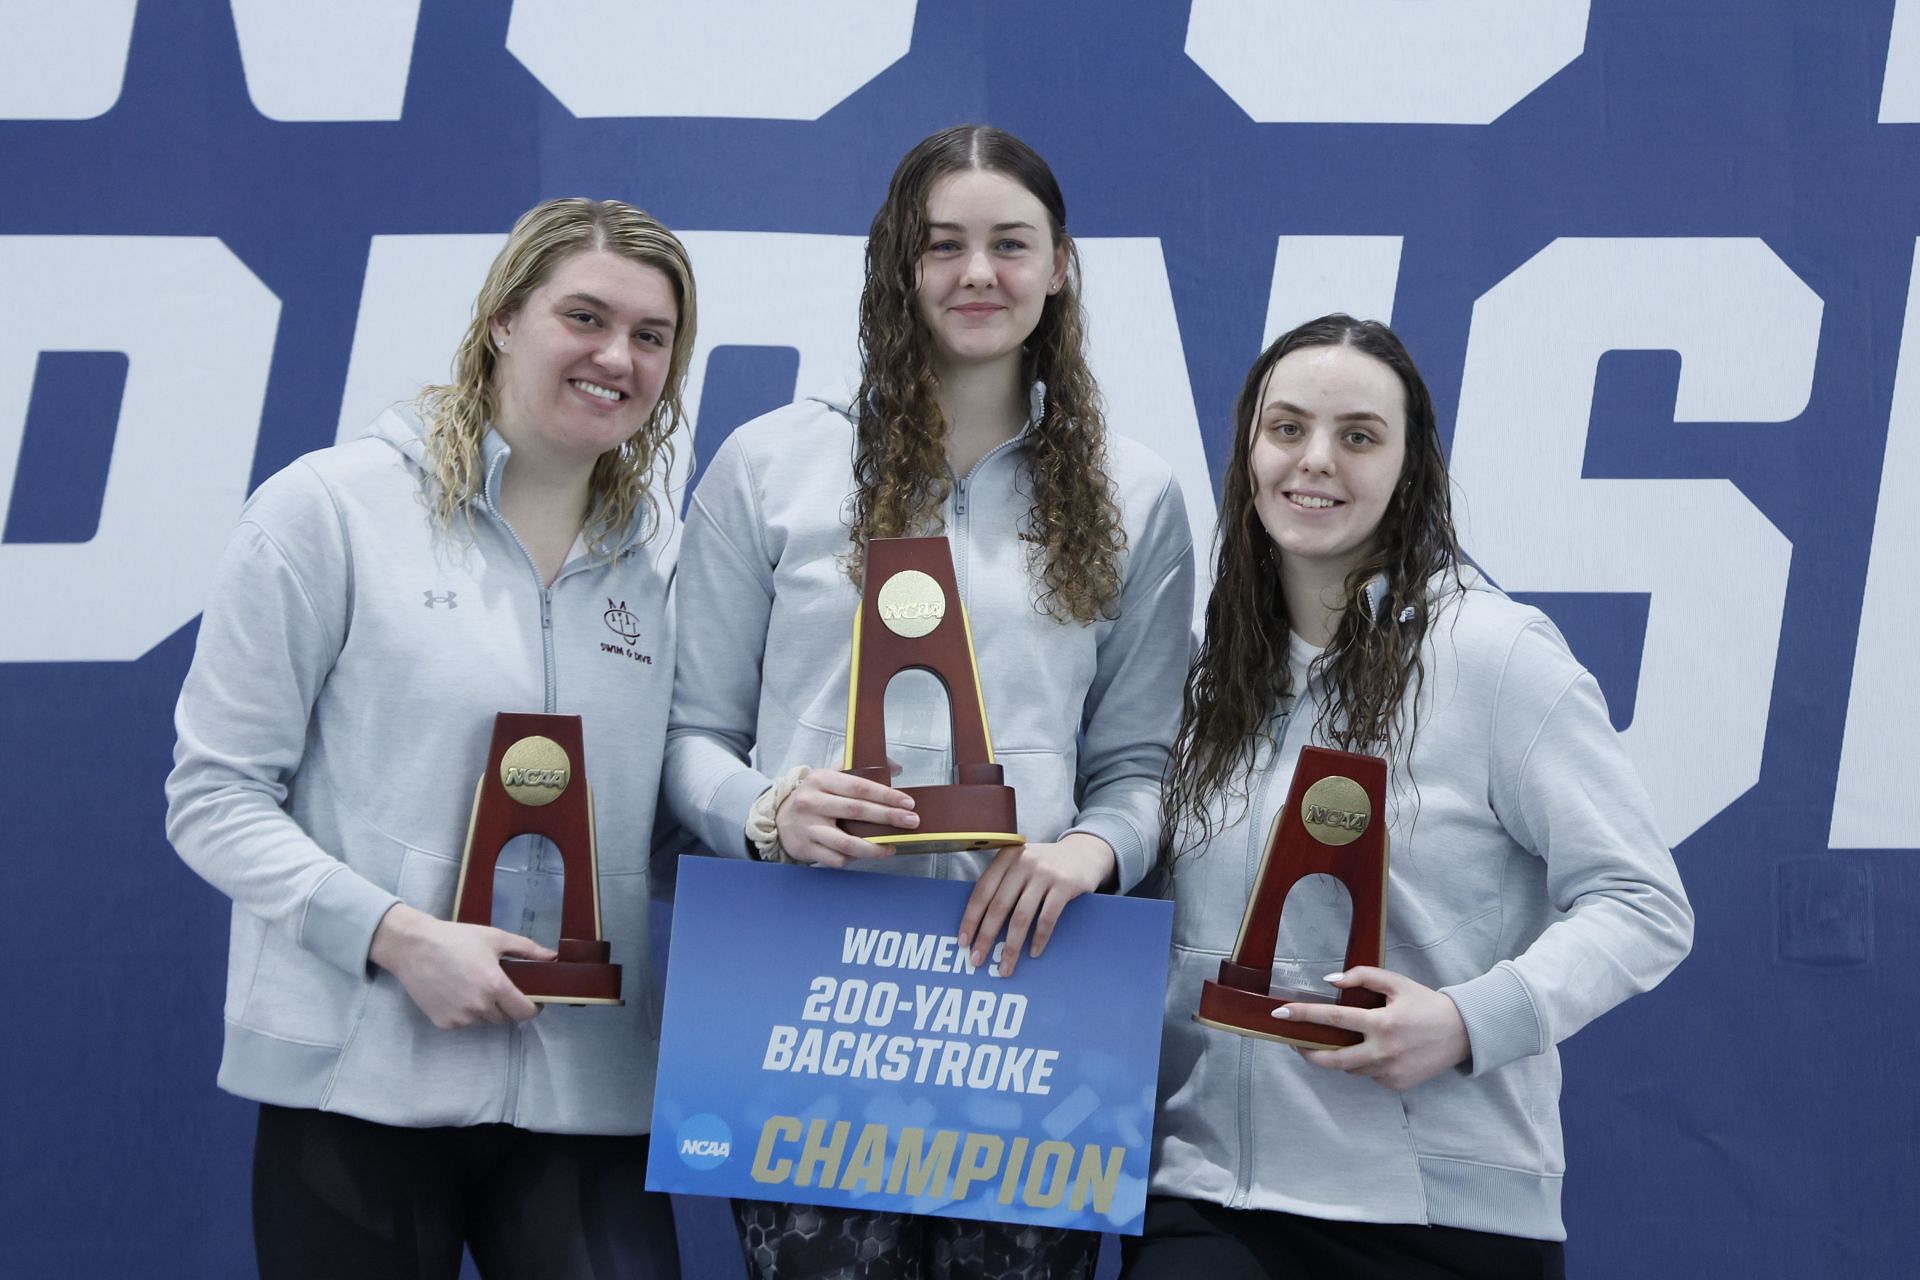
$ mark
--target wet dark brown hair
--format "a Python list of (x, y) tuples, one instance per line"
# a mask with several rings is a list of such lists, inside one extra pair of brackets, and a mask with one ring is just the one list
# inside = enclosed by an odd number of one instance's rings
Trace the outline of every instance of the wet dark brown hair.
[[(1398, 715), (1410, 687), (1417, 691), (1424, 675), (1420, 648), (1433, 621), (1431, 579), (1457, 573), (1458, 545), (1451, 517), (1449, 485), (1431, 395), (1405, 347), (1387, 326), (1335, 313), (1300, 326), (1272, 342), (1250, 369), (1234, 406), (1232, 459), (1224, 479), (1215, 582), (1206, 608), (1206, 634), (1187, 677), (1182, 721), (1174, 744), (1163, 795), (1163, 839), (1170, 854), (1198, 847), (1213, 833), (1208, 807), (1221, 796), (1238, 805), (1247, 802), (1247, 774), (1256, 747), (1271, 740), (1272, 712), (1294, 692), (1288, 662), (1291, 622), (1279, 577), (1278, 555), (1256, 511), (1250, 461), (1252, 435), (1268, 377), (1279, 361), (1296, 350), (1343, 344), (1378, 360), (1396, 374), (1405, 395), (1406, 452), (1400, 479), (1379, 523), (1370, 552), (1346, 579), (1345, 602), (1332, 640), (1315, 665), (1329, 692), (1313, 730), (1316, 739), (1347, 750), (1389, 755), (1397, 743)], [(1377, 609), (1371, 606), (1365, 587), (1379, 577), (1386, 591)]]

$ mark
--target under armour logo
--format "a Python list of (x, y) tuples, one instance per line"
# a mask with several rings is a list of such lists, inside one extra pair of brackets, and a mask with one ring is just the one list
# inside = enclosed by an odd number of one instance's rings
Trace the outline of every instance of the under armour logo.
[(450, 609), (457, 609), (457, 593), (453, 591), (438, 594), (430, 590), (423, 591), (424, 599), (423, 607), (431, 609), (437, 605), (444, 605)]

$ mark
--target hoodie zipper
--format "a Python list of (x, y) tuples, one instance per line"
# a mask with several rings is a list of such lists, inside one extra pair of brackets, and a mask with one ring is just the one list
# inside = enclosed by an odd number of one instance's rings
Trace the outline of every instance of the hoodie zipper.
[[(968, 601), (968, 553), (971, 526), (969, 499), (970, 487), (987, 464), (1025, 439), (1027, 427), (1020, 432), (990, 449), (977, 460), (964, 476), (955, 476), (950, 464), (948, 468), (952, 486), (954, 517), (949, 540), (954, 549), (956, 581), (964, 607)], [(1016, 528), (1012, 531), (1017, 539), (1019, 532)]]
[[(555, 711), (557, 698), (551, 588), (542, 580), (537, 564), (522, 539), (493, 503), (490, 483), (487, 498), (488, 509), (520, 550), (536, 589), (540, 612), (544, 690), (543, 710), (550, 715)], [(525, 1024), (515, 1022), (509, 1029), (509, 1062), (502, 1107), (502, 1122), (510, 1124), (517, 1123), (519, 1091), (524, 1071), (525, 1049)], [(535, 870), (546, 870), (547, 850), (544, 842), (538, 849)], [(565, 573), (564, 565), (555, 582)]]
[(997, 456), (1007, 451), (1026, 436), (1025, 428), (1020, 432), (995, 446), (977, 459), (964, 476), (956, 476), (950, 464), (948, 468), (952, 487), (954, 517), (950, 541), (954, 547), (956, 582), (964, 606), (968, 598), (967, 585), (967, 546), (970, 535), (969, 497), (970, 487), (985, 465)]
[[(1264, 834), (1271, 823), (1259, 821), (1262, 816), (1255, 807), (1254, 795), (1264, 798), (1270, 795), (1274, 778), (1285, 752), (1286, 736), (1292, 718), (1290, 709), (1283, 712), (1272, 755), (1261, 774), (1259, 789), (1249, 791), (1249, 803), (1243, 897), (1250, 901), (1254, 891), (1263, 850)], [(1254, 1043), (1249, 1037), (1240, 1037), (1238, 1064), (1239, 1168), (1231, 1208), (1248, 1208), (1252, 1173), (1252, 1072)]]
[[(953, 518), (949, 530), (949, 542), (953, 556), (956, 584), (962, 608), (967, 610), (969, 602), (968, 581), (968, 546), (970, 538), (969, 486), (987, 463), (1023, 439), (1027, 431), (1024, 427), (1020, 432), (992, 448), (975, 461), (964, 476), (957, 476), (949, 463), (948, 470), (952, 484)], [(942, 879), (954, 878), (949, 866), (953, 859), (929, 859), (932, 873)]]

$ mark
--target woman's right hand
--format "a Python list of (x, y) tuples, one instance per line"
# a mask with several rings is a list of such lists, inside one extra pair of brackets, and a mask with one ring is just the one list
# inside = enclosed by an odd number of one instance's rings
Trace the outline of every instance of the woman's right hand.
[(850, 819), (893, 826), (910, 831), (919, 825), (912, 798), (903, 792), (841, 770), (814, 770), (802, 779), (779, 808), (775, 820), (781, 850), (794, 861), (838, 868), (852, 860), (891, 856), (892, 849), (851, 835), (837, 826), (840, 820)]
[(502, 955), (542, 961), (556, 958), (557, 953), (525, 937), (492, 927), (441, 920), (400, 902), (386, 912), (373, 937), (368, 958), (397, 977), (409, 996), (438, 1029), (450, 1030), (482, 1023), (504, 1024), (532, 1019), (541, 1009), (510, 981), (500, 963)]

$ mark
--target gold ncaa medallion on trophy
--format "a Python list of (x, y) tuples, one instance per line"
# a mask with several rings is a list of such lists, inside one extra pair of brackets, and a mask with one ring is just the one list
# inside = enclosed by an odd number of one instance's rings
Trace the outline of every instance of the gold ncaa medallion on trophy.
[(969, 623), (958, 593), (950, 545), (946, 537), (874, 538), (867, 545), (861, 602), (854, 621), (844, 769), (890, 787), (884, 695), (893, 676), (908, 669), (929, 672), (945, 688), (951, 720), (954, 770), (951, 783), (901, 788), (912, 799), (921, 824), (913, 830), (850, 820), (840, 823), (848, 833), (902, 853), (936, 853), (986, 849), (1025, 843), (1018, 833), (1014, 793), (994, 759)]
[(535, 1003), (621, 1005), (621, 967), (610, 962), (610, 944), (602, 939), (592, 792), (585, 779), (582, 719), (573, 715), (504, 712), (497, 715), (486, 764), (478, 781), (452, 916), (454, 921), (491, 926), (494, 872), (502, 848), (513, 837), (530, 834), (548, 838), (561, 853), (563, 873), (562, 917), (557, 959), (545, 961), (503, 956), (500, 962), (512, 982)]
[(1306, 876), (1323, 873), (1342, 883), (1350, 897), (1351, 915), (1343, 969), (1382, 964), (1389, 844), (1384, 811), (1388, 765), (1379, 757), (1310, 746), (1302, 748), (1287, 800), (1275, 818), (1231, 956), (1221, 962), (1217, 980), (1204, 981), (1195, 1021), (1219, 1029), (1308, 1048), (1348, 1047), (1364, 1038), (1355, 1032), (1313, 1023), (1275, 1021), (1272, 1011), (1288, 1003), (1334, 1003), (1357, 1008), (1381, 1008), (1384, 995), (1354, 986), (1333, 995), (1272, 984), (1272, 972), (1284, 903), (1291, 889)]

